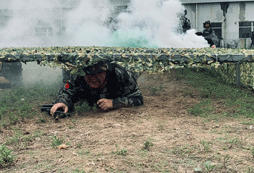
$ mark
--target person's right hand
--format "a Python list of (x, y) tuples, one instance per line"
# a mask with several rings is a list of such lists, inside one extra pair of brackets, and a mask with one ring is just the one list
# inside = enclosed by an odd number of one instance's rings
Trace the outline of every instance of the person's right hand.
[(67, 113), (68, 111), (68, 106), (66, 104), (62, 103), (55, 103), (57, 104), (53, 105), (50, 111), (50, 115), (51, 113), (52, 117), (58, 108), (63, 108), (64, 109), (64, 113)]

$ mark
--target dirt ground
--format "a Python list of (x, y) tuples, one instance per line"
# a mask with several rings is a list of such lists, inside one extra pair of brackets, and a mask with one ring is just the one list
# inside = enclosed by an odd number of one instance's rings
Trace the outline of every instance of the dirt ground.
[[(139, 78), (138, 82), (144, 98), (144, 105), (139, 107), (127, 108), (106, 112), (98, 111), (90, 111), (82, 115), (74, 115), (68, 118), (61, 119), (56, 123), (53, 118), (42, 113), (42, 116), (46, 122), (40, 122), (39, 118), (29, 119), (24, 122), (17, 125), (22, 134), (17, 145), (6, 145), (13, 150), (13, 152), (16, 156), (16, 160), (13, 166), (3, 169), (0, 172), (120, 172), (127, 172), (131, 173), (142, 172), (194, 172), (194, 169), (200, 168), (203, 170), (198, 172), (252, 172), (254, 167), (254, 162), (251, 150), (254, 143), (253, 130), (250, 126), (253, 122), (251, 119), (247, 119), (220, 117), (215, 114), (221, 114), (226, 111), (230, 111), (233, 108), (226, 108), (224, 104), (224, 100), (213, 101), (214, 110), (211, 111), (212, 116), (205, 117), (195, 116), (187, 112), (188, 108), (200, 102), (201, 99), (196, 91), (192, 97), (184, 93), (191, 88), (185, 80), (179, 80), (173, 75), (150, 75), (144, 72)], [(2, 129), (0, 137), (0, 142), (2, 143), (14, 138), (14, 132), (10, 129)], [(63, 143), (69, 146), (65, 149), (52, 148), (52, 135), (64, 140)], [(27, 136), (32, 136), (27, 140), (21, 140)], [(148, 144), (146, 149), (144, 143)], [(191, 89), (195, 91), (195, 87)]]

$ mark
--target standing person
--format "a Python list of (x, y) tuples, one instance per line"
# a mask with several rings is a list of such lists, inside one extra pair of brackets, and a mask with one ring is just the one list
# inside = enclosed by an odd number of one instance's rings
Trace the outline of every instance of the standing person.
[(216, 48), (216, 42), (218, 39), (213, 29), (212, 30), (212, 26), (209, 20), (207, 21), (205, 21), (204, 25), (205, 29), (203, 31), (203, 37), (208, 41), (211, 46), (209, 47)]
[(252, 43), (251, 44), (251, 48), (254, 47), (254, 31), (252, 31), (251, 38)]
[[(82, 99), (86, 100), (89, 104), (90, 107), (97, 103), (97, 107), (105, 111), (112, 109), (116, 109), (122, 107), (140, 106), (143, 105), (143, 97), (141, 92), (137, 84), (137, 78), (140, 76), (136, 73), (128, 70), (121, 66), (117, 64), (104, 61), (99, 61), (92, 66), (88, 66), (82, 69), (85, 73), (84, 77), (81, 75), (74, 79), (73, 77), (58, 91), (57, 99), (53, 102), (53, 106), (50, 113), (53, 117), (54, 112), (59, 108), (63, 108), (65, 113), (73, 109), (75, 103)], [(90, 58), (86, 58), (87, 64), (90, 60)]]
[(181, 15), (180, 20), (180, 28), (179, 29), (180, 33), (186, 33), (188, 29), (189, 31), (191, 29), (191, 25), (190, 20), (186, 17), (187, 13), (187, 9), (186, 11), (185, 9), (184, 14)]

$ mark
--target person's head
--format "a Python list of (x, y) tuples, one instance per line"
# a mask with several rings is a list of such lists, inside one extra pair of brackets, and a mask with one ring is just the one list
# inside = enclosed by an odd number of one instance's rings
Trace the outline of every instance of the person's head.
[(79, 60), (73, 64), (73, 60), (71, 63), (65, 63), (65, 65), (69, 68), (77, 70), (76, 72), (74, 71), (73, 77), (76, 78), (77, 76), (84, 77), (84, 78), (91, 88), (102, 88), (105, 86), (106, 82), (106, 77), (107, 71), (110, 71), (111, 67), (110, 63), (109, 62), (113, 61), (113, 58), (109, 56), (104, 57), (94, 56), (87, 56), (87, 57), (83, 59), (84, 58), (79, 59)]
[(205, 28), (210, 28), (211, 26), (211, 24), (209, 20), (207, 22), (206, 20), (204, 24)]
[(106, 63), (98, 63), (98, 64), (91, 66), (89, 66), (83, 69), (83, 71), (87, 74), (84, 77), (84, 78), (89, 85), (90, 87), (94, 88), (98, 88), (102, 87), (105, 83), (106, 76), (108, 68), (108, 64)]
[(86, 75), (84, 78), (89, 85), (90, 87), (94, 88), (98, 88), (102, 86), (105, 82), (106, 76), (106, 72), (102, 72), (100, 73), (99, 73), (95, 75)]

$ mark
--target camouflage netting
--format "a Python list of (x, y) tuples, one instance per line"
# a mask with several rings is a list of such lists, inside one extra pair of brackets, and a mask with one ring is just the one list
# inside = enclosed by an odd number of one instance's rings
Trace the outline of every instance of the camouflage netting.
[[(112, 61), (134, 71), (147, 71), (151, 73), (157, 73), (169, 70), (173, 68), (193, 67), (204, 67), (210, 69), (214, 67), (230, 81), (235, 82), (235, 67), (226, 65), (230, 62), (234, 64), (238, 62), (242, 64), (241, 69), (241, 82), (246, 85), (250, 86), (254, 86), (252, 67), (252, 63), (247, 63), (242, 61), (254, 62), (253, 56), (254, 50), (242, 49), (232, 49), (218, 48), (214, 49), (210, 48), (190, 49), (170, 48), (141, 48), (119, 47), (83, 47), (79, 46), (77, 47), (36, 47), (4, 48), (0, 50), (0, 61), (21, 61), (25, 63), (29, 61), (36, 61), (41, 65), (47, 65), (53, 67), (59, 67), (66, 70), (70, 70), (72, 75), (76, 76), (85, 73), (81, 70), (85, 67), (98, 63), (98, 61)], [(225, 69), (230, 74), (226, 77)], [(87, 63), (88, 58), (91, 60)]]

